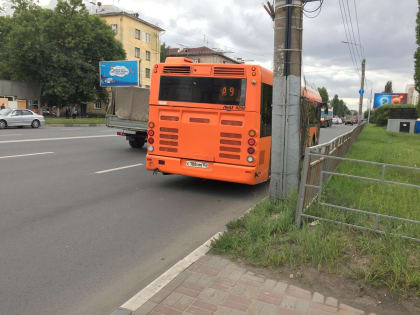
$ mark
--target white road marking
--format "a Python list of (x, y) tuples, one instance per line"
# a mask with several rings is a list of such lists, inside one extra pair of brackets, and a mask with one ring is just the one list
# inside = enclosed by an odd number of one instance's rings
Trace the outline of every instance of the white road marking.
[(98, 135), (96, 136), (80, 136), (68, 137), (48, 138), (29, 139), (15, 140), (10, 140), (0, 141), (0, 144), (13, 143), (32, 142), (52, 141), (62, 140), (66, 140), (85, 139), (100, 138), (111, 137), (115, 137), (118, 135)]
[(6, 134), (4, 135), (0, 135), (0, 137), (15, 136), (21, 136), (24, 134)]
[(218, 239), (222, 233), (219, 232), (183, 259), (181, 260), (147, 286), (122, 305), (120, 308), (134, 312), (139, 308), (170, 282), (177, 277), (177, 276), (209, 251), (210, 247), (212, 241)]
[(17, 158), (20, 157), (35, 156), (51, 154), (54, 154), (54, 152), (41, 152), (43, 153), (38, 153), (26, 154), (18, 155), (4, 156), (0, 156), (0, 159)]
[(132, 165), (120, 167), (118, 168), (111, 169), (95, 172), (95, 174), (102, 174), (125, 169), (132, 168), (140, 166), (141, 166), (145, 165), (141, 163), (133, 165)]

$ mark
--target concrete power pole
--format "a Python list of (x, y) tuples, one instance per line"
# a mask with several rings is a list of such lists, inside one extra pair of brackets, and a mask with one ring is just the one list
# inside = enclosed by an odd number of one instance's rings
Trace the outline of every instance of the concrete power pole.
[(364, 93), (365, 77), (365, 73), (366, 59), (363, 59), (362, 64), (362, 72), (360, 96), (359, 107), (359, 113), (358, 124), (362, 124), (361, 123), (363, 116), (363, 103)]
[(297, 189), (299, 184), (300, 158), (301, 158), (300, 145), (301, 130), (300, 121), (301, 75), (302, 51), (302, 42), (303, 0), (275, 0), (274, 58), (274, 71), (272, 117), (272, 141), (271, 164), (270, 198), (276, 200), (285, 199), (293, 189)]

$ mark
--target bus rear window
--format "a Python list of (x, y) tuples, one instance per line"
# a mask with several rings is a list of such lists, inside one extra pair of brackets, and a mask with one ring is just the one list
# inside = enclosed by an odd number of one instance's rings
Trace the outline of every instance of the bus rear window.
[(189, 102), (194, 103), (220, 104), (223, 105), (237, 105), (244, 106), (245, 104), (246, 88), (246, 79), (240, 79), (217, 78), (201, 77), (188, 77), (162, 76), (160, 83), (159, 100), (164, 101)]

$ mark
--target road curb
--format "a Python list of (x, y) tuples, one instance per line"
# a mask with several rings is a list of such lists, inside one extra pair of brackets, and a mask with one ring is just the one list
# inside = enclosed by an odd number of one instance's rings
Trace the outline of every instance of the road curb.
[(45, 127), (98, 127), (102, 126), (104, 127), (107, 125), (103, 124), (46, 124)]
[(110, 315), (130, 315), (133, 313), (143, 305), (151, 298), (180, 274), (199, 259), (205, 255), (206, 255), (210, 248), (212, 241), (216, 240), (221, 236), (222, 232), (218, 232), (203, 244), (174, 265), (143, 289), (136, 294), (117, 309)]
[[(226, 230), (225, 228), (222, 232), (218, 232), (208, 240), (170, 268), (148, 285), (136, 294), (109, 315), (131, 315), (135, 312), (156, 294), (186, 269), (209, 252), (211, 243), (215, 240), (219, 239), (220, 237)], [(237, 219), (243, 218), (247, 214), (255, 208), (256, 204), (267, 198), (266, 196), (251, 207)]]

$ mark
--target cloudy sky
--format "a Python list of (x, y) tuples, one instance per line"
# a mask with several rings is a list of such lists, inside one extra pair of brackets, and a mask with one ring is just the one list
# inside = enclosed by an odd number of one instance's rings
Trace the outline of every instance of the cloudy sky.
[[(262, 0), (121, 0), (101, 0), (102, 4), (114, 4), (128, 11), (139, 12), (142, 18), (154, 23), (165, 29), (162, 40), (172, 47), (192, 47), (204, 45), (229, 51), (231, 57), (242, 57), (252, 63), (260, 64), (271, 69), (273, 56), (273, 23), (262, 6)], [(354, 33), (358, 42), (358, 35), (354, 2), (357, 8), (361, 40), (367, 61), (368, 97), (372, 86), (374, 92), (381, 92), (387, 80), (393, 80), (394, 92), (405, 92), (406, 85), (413, 82), (413, 70), (414, 66), (413, 55), (416, 48), (415, 37), (415, 23), (418, 6), (417, 0), (342, 0), (347, 6), (348, 2), (352, 17)], [(304, 22), (303, 67), (306, 80), (317, 86), (326, 86), (331, 97), (336, 94), (345, 99), (352, 109), (358, 104), (358, 91), (360, 87), (360, 76), (355, 72), (348, 45), (341, 42), (347, 41), (340, 11), (339, 0), (325, 0), (320, 15), (313, 19), (305, 17)], [(307, 6), (308, 11), (320, 4), (316, 2)], [(42, 4), (47, 5), (50, 0), (41, 0)], [(361, 62), (358, 55), (356, 61)]]

